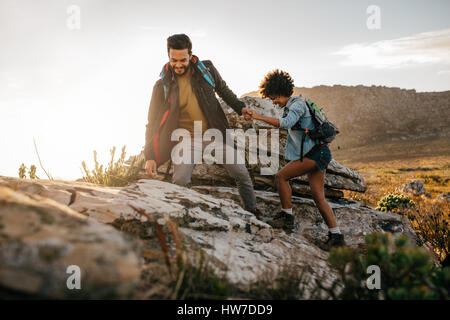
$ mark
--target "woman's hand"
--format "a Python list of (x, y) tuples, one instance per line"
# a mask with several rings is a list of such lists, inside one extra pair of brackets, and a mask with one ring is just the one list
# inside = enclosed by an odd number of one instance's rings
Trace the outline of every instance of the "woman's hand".
[(251, 119), (254, 120), (259, 120), (261, 115), (255, 111), (253, 110), (251, 115)]

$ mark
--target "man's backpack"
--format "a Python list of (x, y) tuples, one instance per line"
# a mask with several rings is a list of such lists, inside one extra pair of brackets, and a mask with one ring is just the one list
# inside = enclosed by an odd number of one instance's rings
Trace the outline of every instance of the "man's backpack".
[(303, 146), (307, 133), (313, 141), (318, 145), (331, 143), (339, 132), (339, 129), (330, 121), (326, 117), (322, 109), (320, 109), (315, 103), (308, 99), (304, 99), (311, 115), (312, 120), (314, 124), (314, 129), (310, 130), (307, 128), (302, 128), (300, 124), (300, 120), (290, 129), (296, 130), (300, 130), (306, 133), (302, 135), (301, 149), (301, 162), (303, 159)]

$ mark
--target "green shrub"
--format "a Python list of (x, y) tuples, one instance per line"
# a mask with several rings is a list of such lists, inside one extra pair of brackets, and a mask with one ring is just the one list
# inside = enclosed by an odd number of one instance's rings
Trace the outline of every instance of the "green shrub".
[[(435, 266), (428, 252), (423, 248), (411, 245), (405, 235), (393, 241), (390, 234), (374, 234), (367, 235), (365, 240), (367, 245), (366, 253), (362, 254), (355, 249), (347, 247), (341, 248), (333, 248), (330, 253), (329, 260), (330, 264), (338, 270), (338, 278), (331, 288), (326, 288), (331, 296), (337, 299), (449, 299), (450, 277), (450, 267), (442, 268)], [(379, 266), (381, 273), (380, 289), (367, 289), (366, 279), (370, 276), (366, 268), (371, 265)], [(338, 286), (341, 290), (335, 290)]]
[(136, 157), (133, 157), (131, 164), (128, 167), (124, 166), (124, 162), (126, 153), (125, 150), (126, 146), (123, 146), (121, 155), (118, 161), (114, 164), (114, 156), (116, 148), (115, 146), (110, 150), (111, 158), (107, 169), (103, 172), (103, 165), (99, 165), (97, 158), (97, 153), (94, 149), (95, 170), (89, 171), (84, 161), (81, 162), (86, 175), (82, 179), (83, 181), (108, 186), (114, 186), (121, 187), (137, 180), (137, 177), (143, 166), (145, 160), (141, 159), (137, 164)]
[(376, 210), (386, 212), (390, 211), (391, 212), (398, 212), (403, 209), (412, 207), (416, 204), (407, 196), (402, 194), (388, 194), (381, 198), (376, 209)]

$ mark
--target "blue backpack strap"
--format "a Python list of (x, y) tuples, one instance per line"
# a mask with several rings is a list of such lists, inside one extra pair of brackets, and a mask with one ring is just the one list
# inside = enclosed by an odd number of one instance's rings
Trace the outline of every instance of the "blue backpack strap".
[(197, 67), (200, 71), (207, 82), (214, 88), (215, 88), (215, 84), (214, 79), (211, 74), (209, 69), (206, 67), (202, 61), (198, 60)]
[[(169, 63), (167, 63), (164, 67), (160, 74), (160, 79), (163, 80), (169, 67)], [(167, 100), (167, 87), (164, 83), (163, 81), (163, 87), (165, 100)]]

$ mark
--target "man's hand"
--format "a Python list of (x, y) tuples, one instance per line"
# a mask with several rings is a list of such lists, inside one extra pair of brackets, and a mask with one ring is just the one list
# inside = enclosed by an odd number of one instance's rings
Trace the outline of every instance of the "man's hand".
[(255, 111), (253, 111), (251, 115), (251, 119), (254, 120), (260, 120), (260, 117), (261, 115)]
[(150, 178), (156, 178), (157, 174), (157, 170), (156, 162), (153, 160), (147, 160), (145, 165), (145, 169), (147, 174)]
[(243, 115), (245, 120), (250, 120), (252, 119), (252, 115), (253, 111), (247, 108), (243, 108), (242, 111), (242, 115)]

